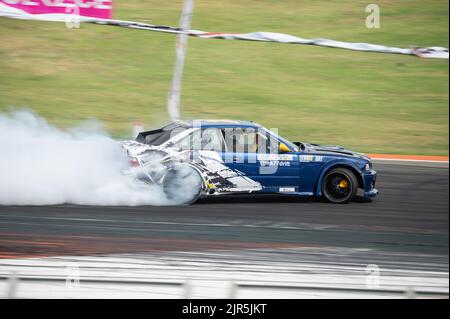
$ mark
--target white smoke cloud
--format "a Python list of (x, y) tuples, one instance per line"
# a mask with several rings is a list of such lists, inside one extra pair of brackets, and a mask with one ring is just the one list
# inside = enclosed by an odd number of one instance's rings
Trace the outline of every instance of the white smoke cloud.
[(128, 166), (127, 160), (118, 143), (91, 125), (63, 131), (50, 125), (43, 119), (29, 111), (20, 110), (7, 113), (0, 113), (0, 205), (44, 205), (68, 203), (92, 205), (163, 205), (168, 203), (162, 190), (156, 186), (143, 186), (128, 176), (122, 175), (122, 170)]

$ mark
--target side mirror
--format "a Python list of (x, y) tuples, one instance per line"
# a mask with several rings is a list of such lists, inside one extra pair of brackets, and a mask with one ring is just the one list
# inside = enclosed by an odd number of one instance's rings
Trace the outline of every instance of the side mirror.
[(284, 143), (280, 143), (279, 146), (279, 153), (288, 153), (292, 151), (284, 144)]

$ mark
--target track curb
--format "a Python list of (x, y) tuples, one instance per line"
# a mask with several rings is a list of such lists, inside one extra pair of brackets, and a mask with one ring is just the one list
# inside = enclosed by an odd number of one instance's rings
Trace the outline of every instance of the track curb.
[(365, 154), (368, 156), (373, 159), (379, 160), (394, 161), (405, 161), (424, 162), (445, 163), (449, 163), (449, 157), (447, 156), (437, 156), (415, 155), (404, 155), (384, 154)]

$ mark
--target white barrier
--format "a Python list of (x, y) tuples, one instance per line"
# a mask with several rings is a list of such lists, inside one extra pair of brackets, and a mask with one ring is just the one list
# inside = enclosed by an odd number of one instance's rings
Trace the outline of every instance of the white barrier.
[[(448, 292), (433, 290), (418, 290), (413, 287), (409, 286), (404, 289), (369, 289), (328, 286), (294, 285), (270, 283), (234, 281), (229, 281), (228, 288), (228, 299), (239, 299), (238, 293), (246, 289), (262, 291), (263, 290), (267, 291), (269, 297), (274, 292), (286, 291), (289, 290), (307, 294), (320, 298), (353, 298), (357, 295), (357, 298), (406, 298), (410, 299), (421, 298), (449, 298)], [(179, 288), (178, 298), (189, 299), (191, 296), (192, 284), (190, 280), (180, 281), (158, 280), (93, 278), (82, 279), (83, 284), (92, 284), (96, 287), (122, 287), (127, 285), (132, 287), (141, 286), (147, 287), (152, 286), (167, 286)], [(45, 284), (49, 287), (56, 283), (63, 283), (67, 281), (67, 277), (29, 276), (20, 276), (14, 272), (7, 276), (0, 276), (0, 281), (5, 281), (8, 283), (6, 289), (5, 298), (19, 298), (18, 289), (21, 283), (32, 282)]]

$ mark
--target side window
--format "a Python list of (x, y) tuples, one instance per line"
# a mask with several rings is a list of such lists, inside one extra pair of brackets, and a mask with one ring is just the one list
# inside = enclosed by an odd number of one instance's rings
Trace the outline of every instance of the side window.
[(241, 153), (278, 153), (278, 141), (265, 132), (256, 130), (252, 128), (240, 128), (238, 129), (224, 129), (223, 131), (228, 152)]
[(221, 152), (224, 148), (224, 143), (222, 134), (219, 129), (209, 128), (210, 129), (200, 130), (196, 131), (180, 140), (175, 145), (183, 150), (192, 150), (197, 149), (214, 151)]
[(279, 146), (280, 142), (277, 139), (270, 135), (265, 132), (260, 132), (259, 137), (259, 146), (258, 146), (261, 153), (277, 154), (279, 151)]
[(224, 143), (222, 134), (220, 130), (218, 129), (209, 128), (209, 129), (202, 130), (201, 139), (201, 149), (203, 150), (207, 150), (220, 152), (224, 150)]
[(175, 144), (175, 146), (183, 150), (189, 150), (193, 148), (193, 134), (189, 134), (189, 135), (183, 138)]
[(225, 142), (227, 147), (228, 152), (239, 153), (256, 153), (258, 150), (258, 134), (254, 129), (250, 128), (237, 128), (233, 129), (224, 129)]

